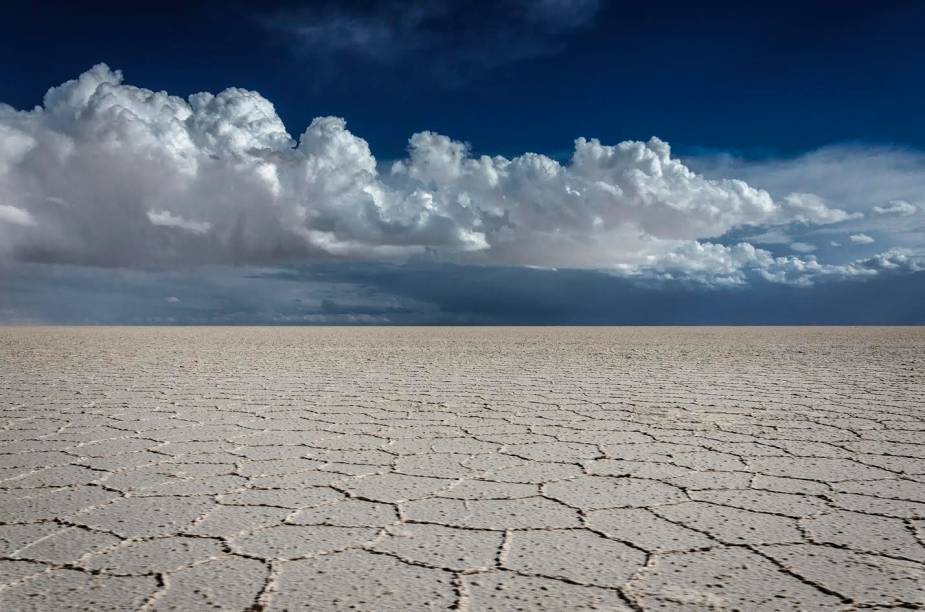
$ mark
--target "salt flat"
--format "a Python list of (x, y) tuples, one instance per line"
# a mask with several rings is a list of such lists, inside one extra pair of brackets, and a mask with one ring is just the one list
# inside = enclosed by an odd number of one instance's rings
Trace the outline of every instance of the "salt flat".
[(1, 328), (0, 333), (0, 610), (416, 610), (421, 609), (524, 610), (833, 610), (925, 606), (925, 328)]

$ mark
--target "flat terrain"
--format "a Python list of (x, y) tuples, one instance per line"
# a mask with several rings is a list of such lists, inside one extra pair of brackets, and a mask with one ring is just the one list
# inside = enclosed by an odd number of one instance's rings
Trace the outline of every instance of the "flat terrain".
[(0, 328), (0, 610), (36, 610), (525, 610), (846, 610), (925, 606), (925, 328)]

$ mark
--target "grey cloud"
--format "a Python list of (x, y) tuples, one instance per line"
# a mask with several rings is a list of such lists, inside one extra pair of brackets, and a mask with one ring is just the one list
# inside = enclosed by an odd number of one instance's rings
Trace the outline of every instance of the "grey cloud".
[[(870, 260), (867, 265), (882, 266), (882, 272), (861, 282), (829, 282), (825, 277), (809, 287), (767, 282), (758, 275), (747, 289), (741, 285), (705, 287), (702, 283), (649, 278), (631, 279), (591, 270), (545, 270), (505, 266), (479, 267), (437, 263), (396, 264), (352, 262), (264, 268), (213, 266), (182, 271), (142, 271), (49, 265), (21, 264), (10, 270), (0, 269), (0, 321), (5, 323), (256, 324), (618, 324), (924, 324), (925, 316), (920, 306), (925, 300), (925, 267), (896, 255), (883, 261)], [(177, 296), (180, 302), (167, 302), (163, 295)]]

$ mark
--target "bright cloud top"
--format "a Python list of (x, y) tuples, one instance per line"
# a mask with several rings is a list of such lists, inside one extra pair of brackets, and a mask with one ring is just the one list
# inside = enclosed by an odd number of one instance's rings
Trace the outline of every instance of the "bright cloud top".
[[(533, 152), (513, 158), (474, 156), (467, 145), (431, 131), (412, 135), (407, 159), (380, 165), (365, 140), (349, 132), (342, 118), (317, 117), (297, 141), (291, 137), (270, 102), (255, 92), (232, 88), (215, 95), (203, 92), (185, 99), (124, 84), (122, 74), (101, 64), (47, 93), (42, 106), (25, 112), (0, 104), (0, 257), (14, 260), (116, 266), (157, 266), (206, 263), (252, 263), (341, 258), (387, 259), (421, 255), (463, 262), (613, 269), (615, 273), (697, 278), (709, 281), (743, 282), (743, 271), (755, 269), (770, 281), (805, 283), (821, 275), (860, 275), (908, 262), (909, 255), (899, 251), (885, 254), (884, 267), (863, 262), (831, 267), (799, 257), (778, 258), (745, 242), (731, 247), (709, 242), (736, 228), (836, 224), (864, 217), (832, 207), (813, 194), (793, 193), (778, 199), (739, 180), (704, 178), (672, 156), (668, 144), (658, 139), (609, 145), (579, 137), (567, 165)], [(911, 216), (919, 210), (908, 202), (892, 202), (873, 212), (882, 216)]]

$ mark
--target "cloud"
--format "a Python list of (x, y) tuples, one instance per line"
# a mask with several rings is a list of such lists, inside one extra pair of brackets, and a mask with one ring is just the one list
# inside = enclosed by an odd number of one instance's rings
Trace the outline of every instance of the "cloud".
[(806, 193), (791, 193), (784, 198), (782, 203), (784, 216), (791, 221), (810, 224), (825, 224), (838, 223), (848, 220), (863, 218), (863, 213), (848, 213), (843, 210), (829, 207), (824, 199), (818, 195)]
[(618, 268), (618, 274), (629, 277), (638, 277), (668, 281), (691, 281), (714, 286), (744, 286), (757, 277), (769, 283), (808, 287), (818, 282), (870, 278), (883, 273), (913, 273), (925, 270), (925, 249), (891, 249), (866, 258), (860, 258), (841, 264), (820, 263), (815, 257), (775, 256), (748, 243), (726, 245), (691, 241), (661, 256), (652, 256), (646, 263)]
[[(748, 159), (722, 154), (690, 157), (685, 162), (708, 177), (736, 177), (758, 188), (766, 189), (773, 197), (788, 204), (796, 195), (804, 206), (822, 203), (826, 208), (841, 211), (829, 216), (834, 226), (827, 228), (788, 228), (793, 238), (806, 242), (827, 233), (863, 233), (887, 239), (891, 246), (916, 247), (923, 245), (922, 228), (925, 223), (925, 209), (916, 205), (925, 191), (925, 152), (909, 149), (876, 145), (843, 144), (824, 147), (818, 150), (790, 158)], [(800, 194), (810, 194), (806, 200)]]
[(753, 273), (770, 282), (809, 286), (819, 276), (854, 276), (863, 273), (849, 266), (826, 266), (813, 259), (803, 259), (791, 256), (775, 257), (769, 252), (744, 242), (728, 246), (720, 244), (691, 241), (665, 254), (658, 256), (650, 256), (648, 261), (642, 264), (620, 268), (620, 273), (630, 276), (641, 276), (663, 280), (683, 280), (715, 285), (745, 285)]
[(857, 234), (853, 234), (849, 236), (849, 241), (855, 244), (864, 245), (871, 244), (875, 242), (874, 238), (862, 233)]
[[(0, 256), (13, 261), (132, 267), (163, 267), (217, 263), (250, 264), (347, 259), (387, 260), (419, 258), (477, 264), (608, 269), (614, 273), (666, 275), (723, 283), (741, 283), (746, 270), (760, 270), (770, 278), (799, 283), (833, 271), (814, 259), (776, 258), (748, 243), (725, 245), (718, 240), (730, 232), (746, 229), (767, 235), (793, 228), (846, 224), (863, 216), (833, 206), (823, 197), (797, 190), (778, 198), (739, 179), (709, 178), (691, 170), (658, 138), (607, 145), (594, 138), (577, 138), (571, 158), (566, 164), (533, 152), (514, 157), (474, 155), (468, 145), (441, 134), (425, 131), (410, 136), (407, 158), (387, 164), (376, 159), (366, 141), (350, 132), (342, 118), (317, 117), (297, 139), (289, 134), (270, 102), (255, 92), (234, 88), (182, 98), (125, 84), (121, 73), (102, 64), (47, 92), (42, 106), (26, 112), (0, 105)], [(556, 12), (558, 4), (547, 2), (542, 10)]]
[(0, 205), (0, 223), (22, 226), (30, 226), (35, 225), (35, 221), (31, 214), (26, 210), (8, 205)]
[(157, 211), (149, 210), (146, 214), (152, 225), (180, 228), (198, 234), (206, 234), (211, 228), (211, 223), (205, 222), (200, 222), (187, 220), (168, 211), (161, 210)]
[(839, 143), (793, 157), (783, 158), (749, 159), (726, 154), (694, 156), (685, 160), (691, 167), (707, 176), (737, 177), (780, 198), (796, 192), (809, 192), (835, 207), (851, 213), (864, 213), (876, 205), (898, 200), (908, 202), (917, 201), (925, 191), (925, 152), (895, 147)]
[(816, 250), (816, 246), (812, 244), (803, 242), (793, 242), (788, 245), (792, 250), (803, 253), (811, 252)]
[(892, 200), (885, 206), (873, 206), (872, 211), (877, 215), (911, 216), (918, 212), (918, 207), (904, 200)]
[[(183, 323), (264, 324), (343, 323), (456, 324), (463, 323), (522, 324), (925, 324), (925, 272), (884, 271), (861, 282), (816, 282), (810, 287), (768, 282), (759, 277), (749, 285), (706, 286), (696, 283), (640, 281), (589, 270), (556, 270), (495, 266), (489, 268), (438, 263), (394, 264), (368, 262), (343, 262), (269, 268), (213, 266), (171, 271), (124, 270), (73, 266), (23, 264), (0, 272), (0, 321), (7, 323)], [(182, 303), (166, 302), (164, 296), (182, 296)]]

